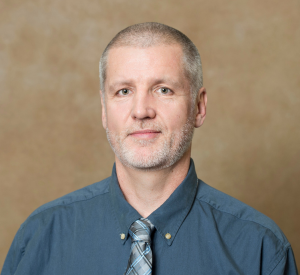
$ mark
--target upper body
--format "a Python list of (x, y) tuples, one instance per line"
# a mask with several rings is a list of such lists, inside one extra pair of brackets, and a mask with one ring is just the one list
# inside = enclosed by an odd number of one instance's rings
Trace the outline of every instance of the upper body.
[[(258, 274), (273, 275), (297, 273), (291, 246), (281, 231), (272, 220), (241, 202), (207, 185), (197, 178), (192, 159), (189, 171), (183, 182), (163, 204), (148, 217), (156, 228), (152, 237), (153, 265), (153, 274), (160, 275), (172, 274), (176, 275), (189, 274), (193, 275), (222, 274)], [(125, 199), (119, 187), (116, 171), (114, 166), (111, 177), (72, 193), (38, 208), (22, 225), (17, 234), (8, 255), (1, 275), (15, 275), (90, 274), (124, 274), (130, 252), (131, 241), (128, 232), (130, 225), (141, 216)], [(167, 233), (171, 235), (170, 239), (165, 238)], [(121, 238), (124, 233), (126, 238)]]
[[(142, 23), (127, 28), (116, 35), (106, 48), (100, 61), (102, 121), (109, 142), (115, 154), (115, 166), (111, 179), (79, 191), (40, 209), (27, 220), (18, 232), (4, 266), (3, 274), (101, 274), (123, 274), (127, 265), (132, 260), (133, 248), (137, 243), (128, 241), (128, 232), (132, 234), (131, 223), (145, 219), (153, 225), (154, 231), (151, 241), (144, 242), (145, 248), (141, 253), (147, 251), (151, 256), (146, 263), (149, 268), (140, 274), (163, 274), (285, 274), (297, 274), (289, 243), (278, 228), (268, 219), (240, 203), (212, 189), (197, 179), (193, 165), (190, 160), (193, 131), (202, 125), (206, 116), (207, 95), (202, 83), (202, 70), (200, 57), (196, 47), (184, 34), (170, 27), (156, 23)], [(121, 234), (123, 240), (116, 238), (116, 234)]]

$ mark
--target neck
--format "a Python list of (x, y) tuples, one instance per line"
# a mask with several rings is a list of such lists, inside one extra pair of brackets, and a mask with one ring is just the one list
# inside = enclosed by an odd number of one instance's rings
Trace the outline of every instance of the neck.
[(124, 196), (128, 203), (138, 211), (142, 217), (146, 218), (147, 217), (164, 203), (185, 178), (189, 170), (191, 150), (190, 148), (179, 161), (172, 166), (164, 169), (153, 171), (129, 168), (121, 163), (116, 156), (116, 168), (119, 184)]

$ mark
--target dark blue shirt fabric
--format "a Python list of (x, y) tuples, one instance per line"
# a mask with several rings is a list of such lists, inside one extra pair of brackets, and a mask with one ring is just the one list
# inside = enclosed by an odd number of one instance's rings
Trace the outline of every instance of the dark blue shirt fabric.
[[(185, 179), (164, 204), (147, 218), (156, 226), (152, 237), (153, 265), (153, 275), (177, 275), (240, 274), (290, 275), (298, 274), (291, 246), (282, 232), (272, 220), (241, 202), (209, 186), (197, 178), (193, 162), (191, 159), (190, 169)], [(19, 229), (9, 251), (1, 275), (83, 275), (115, 274), (123, 275), (126, 269), (130, 253), (131, 240), (128, 231), (131, 224), (142, 216), (125, 200), (119, 186), (114, 166), (111, 177), (65, 196), (42, 206), (32, 213)], [(172, 236), (169, 240), (164, 236), (168, 233)], [(121, 239), (121, 234), (125, 234), (125, 239)]]

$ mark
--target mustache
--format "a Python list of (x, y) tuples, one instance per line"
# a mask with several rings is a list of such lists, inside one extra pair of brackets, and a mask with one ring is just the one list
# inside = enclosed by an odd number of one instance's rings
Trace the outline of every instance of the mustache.
[(150, 130), (157, 132), (162, 132), (163, 130), (163, 129), (162, 125), (156, 122), (148, 122), (142, 121), (144, 122), (138, 122), (138, 123), (131, 126), (125, 130), (125, 134), (128, 135), (129, 135), (135, 132), (145, 130), (145, 129)]

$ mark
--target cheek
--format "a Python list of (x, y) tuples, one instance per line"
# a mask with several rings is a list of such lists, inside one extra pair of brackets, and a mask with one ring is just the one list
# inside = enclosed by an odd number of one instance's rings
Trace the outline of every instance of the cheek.
[(106, 114), (107, 128), (110, 130), (115, 130), (113, 131), (121, 130), (125, 127), (126, 121), (126, 117), (127, 117), (125, 112), (126, 111), (121, 108), (109, 107), (108, 106)]
[(181, 129), (182, 127), (187, 121), (188, 120), (191, 106), (190, 106), (186, 104), (180, 104), (173, 102), (174, 103), (164, 104), (160, 109), (159, 116), (166, 126), (170, 129)]

